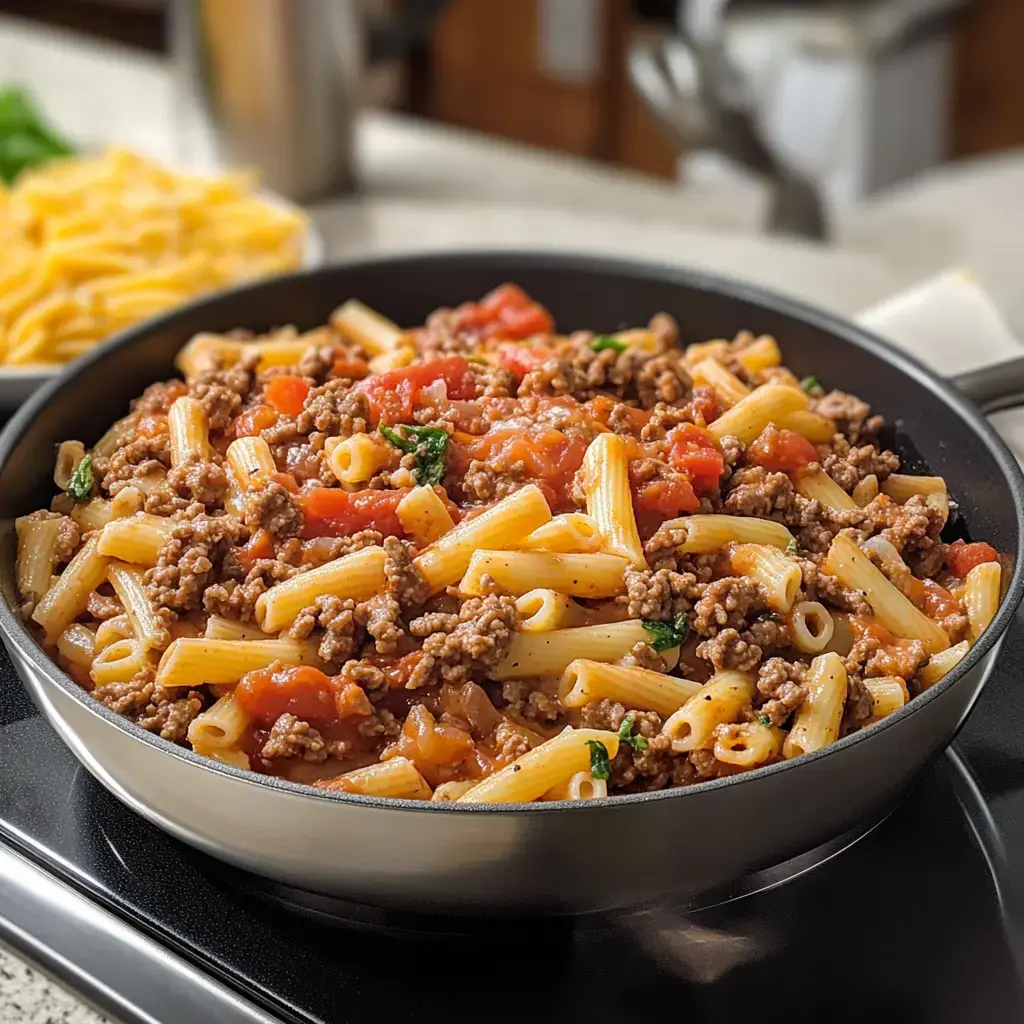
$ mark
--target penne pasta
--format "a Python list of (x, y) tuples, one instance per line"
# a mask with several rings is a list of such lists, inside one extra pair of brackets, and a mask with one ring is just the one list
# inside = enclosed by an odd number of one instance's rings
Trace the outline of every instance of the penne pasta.
[(608, 794), (606, 779), (595, 779), (591, 771), (579, 771), (568, 780), (553, 787), (544, 794), (542, 799), (546, 801), (604, 799)]
[(212, 706), (197, 716), (189, 726), (187, 737), (189, 741), (198, 752), (205, 753), (212, 750), (230, 750), (238, 747), (252, 722), (251, 716), (241, 707), (232, 694), (226, 694), (218, 699)]
[(83, 545), (53, 585), (48, 589), (35, 608), (32, 618), (44, 631), (48, 640), (53, 643), (67, 625), (85, 611), (90, 594), (106, 579), (108, 559), (98, 553), (98, 539), (94, 534)]
[(189, 397), (180, 397), (173, 402), (168, 413), (168, 427), (170, 438), (170, 454), (172, 466), (177, 467), (209, 460), (209, 431), (206, 415), (199, 400)]
[(693, 750), (711, 748), (715, 745), (715, 730), (720, 725), (733, 723), (750, 704), (755, 690), (755, 679), (747, 673), (728, 671), (717, 673), (664, 722), (661, 733), (670, 739), (673, 751), (681, 753)]
[(788, 549), (795, 539), (786, 527), (773, 521), (755, 518), (729, 515), (700, 514), (668, 521), (661, 526), (662, 530), (683, 528), (686, 532), (686, 537), (679, 549), (682, 553), (711, 554), (721, 550), (731, 543), (769, 545), (784, 551)]
[(859, 507), (865, 507), (873, 501), (877, 496), (879, 492), (879, 484), (876, 474), (869, 474), (860, 481), (854, 488), (852, 492), (852, 498)]
[(782, 354), (775, 338), (769, 335), (762, 335), (750, 344), (737, 352), (735, 357), (737, 362), (748, 375), (756, 377), (764, 370), (780, 366), (782, 362)]
[(721, 405), (728, 408), (733, 406), (750, 394), (750, 389), (735, 375), (714, 358), (706, 358), (693, 365), (691, 372), (694, 384), (712, 387)]
[(902, 504), (915, 495), (947, 495), (947, 490), (944, 478), (937, 476), (916, 476), (898, 473), (892, 473), (881, 485), (881, 491), (897, 502)]
[(785, 613), (790, 611), (802, 584), (802, 573), (800, 567), (791, 559), (771, 545), (751, 544), (740, 544), (730, 548), (730, 560), (733, 570), (737, 573), (755, 580), (762, 587), (768, 607), (777, 612)]
[(330, 449), (329, 463), (336, 478), (343, 484), (358, 484), (367, 482), (380, 470), (391, 462), (391, 453), (386, 446), (378, 443), (369, 434), (357, 433), (348, 438), (338, 440)]
[(834, 423), (823, 416), (802, 409), (782, 414), (773, 421), (777, 428), (790, 430), (801, 435), (816, 444), (823, 444), (831, 441), (836, 432)]
[(587, 448), (581, 471), (582, 484), (589, 516), (596, 522), (603, 538), (603, 551), (627, 559), (636, 567), (644, 569), (647, 565), (636, 523), (628, 474), (629, 454), (627, 441), (618, 435), (606, 432), (597, 435)]
[(713, 751), (715, 760), (747, 769), (751, 769), (774, 760), (781, 754), (785, 733), (780, 729), (771, 727), (758, 721), (717, 726)]
[(871, 697), (872, 703), (872, 710), (871, 717), (865, 722), (865, 726), (873, 723), (902, 708), (910, 699), (908, 690), (904, 681), (898, 677), (890, 678), (870, 678), (864, 680), (864, 684)]
[(842, 660), (837, 654), (827, 653), (814, 658), (805, 680), (807, 695), (804, 704), (796, 713), (789, 733), (783, 746), (783, 753), (788, 759), (812, 752), (830, 744), (838, 738), (847, 692), (847, 673)]
[(926, 664), (919, 669), (916, 677), (922, 688), (925, 689), (935, 684), (956, 666), (970, 650), (970, 642), (965, 640), (933, 655)]
[(112, 562), (107, 568), (107, 577), (125, 610), (142, 650), (161, 649), (167, 646), (171, 639), (168, 629), (157, 616), (146, 593), (144, 571), (138, 567), (123, 562)]
[(78, 525), (83, 532), (102, 528), (115, 517), (113, 500), (95, 498), (84, 503), (76, 503), (69, 513), (71, 517)]
[[(820, 602), (801, 601), (794, 606), (789, 618), (790, 635), (794, 646), (803, 653), (820, 653), (826, 650), (833, 639), (835, 628), (835, 618)], [(852, 631), (849, 645), (852, 649)]]
[(758, 387), (711, 423), (707, 428), (712, 437), (719, 442), (726, 436), (735, 436), (744, 444), (750, 444), (769, 425), (785, 414), (804, 409), (808, 402), (807, 395), (798, 389), (783, 385), (767, 384)]
[(112, 643), (96, 653), (90, 668), (90, 677), (97, 687), (117, 683), (126, 683), (150, 665), (150, 660), (136, 639), (125, 638)]
[(553, 630), (583, 625), (587, 618), (586, 610), (568, 597), (552, 589), (537, 588), (522, 595), (515, 601), (519, 618), (519, 629), (525, 632), (547, 632)]
[(372, 356), (380, 355), (394, 349), (402, 338), (402, 331), (392, 322), (356, 299), (350, 299), (335, 310), (330, 319), (331, 325), (353, 342), (359, 345)]
[(95, 638), (95, 649), (99, 651), (121, 640), (134, 639), (135, 635), (128, 614), (122, 613), (100, 623), (96, 629)]
[(425, 546), (431, 544), (449, 532), (455, 525), (447, 507), (432, 487), (426, 486), (416, 486), (398, 504), (396, 512), (404, 530), (418, 545)]
[(413, 762), (403, 757), (395, 757), (388, 760), (351, 771), (333, 779), (318, 783), (317, 787), (333, 791), (367, 796), (403, 799), (430, 800), (432, 796), (431, 790)]
[(60, 490), (66, 491), (73, 475), (79, 464), (84, 458), (86, 454), (85, 446), (79, 441), (64, 441), (59, 445), (55, 461), (54, 476), (54, 482)]
[(568, 728), (561, 733), (527, 752), (499, 771), (485, 779), (459, 797), (459, 803), (516, 803), (529, 802), (539, 799), (554, 787), (569, 780), (578, 773), (590, 770), (593, 756), (590, 744), (602, 744), (608, 759), (613, 759), (618, 751), (619, 739), (616, 733), (601, 730)]
[(474, 781), (466, 780), (462, 781), (452, 781), (442, 783), (435, 788), (431, 800), (434, 802), (453, 802), (459, 798), (476, 784)]
[(845, 492), (826, 472), (820, 470), (803, 472), (797, 475), (796, 485), (798, 493), (810, 500), (816, 500), (827, 507), (840, 510), (851, 509), (859, 507), (853, 497)]
[(148, 567), (157, 565), (160, 551), (167, 543), (176, 528), (181, 525), (175, 520), (137, 512), (134, 516), (111, 520), (103, 529), (99, 537), (97, 549), (99, 554), (127, 562)]
[(461, 592), (468, 595), (485, 594), (485, 577), (489, 577), (504, 591), (517, 596), (539, 587), (558, 591), (565, 595), (592, 599), (613, 597), (625, 590), (624, 574), (630, 563), (626, 559), (610, 554), (560, 554), (543, 552), (493, 551), (481, 550), (474, 553), (460, 585)]
[(535, 485), (527, 485), (499, 502), (483, 514), (463, 521), (432, 544), (413, 561), (434, 593), (462, 579), (468, 568), (474, 552), (480, 549), (508, 550), (552, 517), (542, 491)]
[(58, 560), (58, 544), (62, 521), (61, 515), (36, 515), (18, 518), (15, 525), (18, 542), (17, 565), (17, 587), (20, 595), (24, 598), (39, 600), (51, 589), (53, 576)]
[(236, 683), (246, 673), (266, 668), (275, 662), (290, 665), (304, 664), (318, 666), (321, 662), (317, 655), (315, 642), (278, 639), (259, 641), (212, 640), (205, 638), (183, 638), (174, 640), (161, 657), (157, 670), (156, 683), (167, 688)]
[(59, 654), (72, 664), (87, 668), (91, 667), (96, 651), (96, 634), (82, 623), (72, 623), (62, 632), (57, 640), (56, 645)]
[(973, 645), (989, 626), (996, 614), (1000, 602), (1001, 568), (997, 561), (982, 563), (973, 567), (966, 576), (963, 589), (963, 603), (968, 619), (968, 637)]
[(609, 699), (631, 709), (655, 711), (664, 717), (672, 715), (702, 688), (700, 683), (641, 668), (612, 665), (585, 659), (578, 659), (569, 664), (560, 682), (559, 695), (562, 704), (568, 708), (580, 708), (604, 699)]
[(929, 654), (933, 654), (950, 646), (946, 634), (893, 585), (849, 537), (839, 533), (835, 538), (821, 567), (823, 571), (838, 578), (841, 582), (852, 589), (861, 591), (870, 605), (879, 623), (898, 637), (920, 640)]
[(264, 633), (256, 624), (244, 623), (211, 614), (207, 619), (205, 627), (204, 636), (209, 639), (232, 640), (268, 640), (273, 638), (270, 634)]
[(227, 447), (227, 463), (234, 481), (239, 490), (243, 492), (255, 489), (266, 484), (267, 480), (278, 470), (268, 443), (260, 436), (244, 436), (236, 439)]
[(515, 633), (509, 652), (494, 674), (497, 680), (539, 676), (561, 676), (569, 665), (579, 657), (580, 651), (585, 651), (591, 661), (615, 662), (631, 651), (637, 643), (648, 643), (651, 638), (640, 619), (542, 632)]
[(600, 551), (604, 542), (599, 524), (586, 513), (568, 513), (555, 516), (528, 535), (518, 546), (520, 550), (533, 550), (563, 553), (590, 553)]

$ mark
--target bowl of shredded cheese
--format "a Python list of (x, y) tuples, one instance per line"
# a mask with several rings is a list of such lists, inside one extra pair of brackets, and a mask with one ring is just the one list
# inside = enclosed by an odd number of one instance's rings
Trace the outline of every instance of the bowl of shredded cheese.
[(10, 186), (0, 185), (0, 408), (11, 409), (64, 365), (121, 330), (206, 294), (248, 280), (322, 263), (323, 248), (303, 210), (258, 189), (255, 175), (240, 170), (212, 177), (178, 171), (126, 149), (112, 149), (99, 155), (59, 157), (23, 171)]

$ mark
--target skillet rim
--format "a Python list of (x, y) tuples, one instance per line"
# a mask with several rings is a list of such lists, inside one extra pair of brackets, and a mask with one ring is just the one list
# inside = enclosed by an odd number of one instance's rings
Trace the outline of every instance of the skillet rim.
[(941, 399), (949, 411), (967, 423), (998, 464), (1014, 497), (1018, 536), (1013, 576), (995, 617), (981, 639), (940, 682), (867, 730), (861, 729), (813, 753), (722, 778), (650, 792), (619, 795), (604, 801), (557, 801), (523, 804), (459, 804), (364, 796), (319, 789), (213, 761), (147, 731), (93, 699), (50, 658), (4, 596), (0, 603), (0, 633), (35, 669), (89, 712), (136, 739), (204, 770), (296, 797), (404, 812), (521, 815), (549, 814), (574, 807), (577, 813), (591, 813), (701, 794), (800, 768), (843, 751), (899, 724), (953, 687), (1001, 642), (1024, 596), (1024, 473), (1008, 447), (969, 399), (923, 363), (842, 316), (746, 281), (673, 263), (591, 255), (569, 251), (496, 248), (417, 253), (409, 252), (348, 259), (238, 286), (199, 299), (141, 323), (102, 342), (34, 393), (0, 431), (0, 473), (37, 415), (74, 384), (78, 372), (146, 339), (153, 331), (172, 328), (178, 320), (222, 304), (242, 302), (249, 296), (271, 287), (287, 289), (290, 283), (331, 276), (347, 269), (414, 269), (425, 262), (453, 269), (483, 263), (529, 264), (531, 269), (605, 273), (707, 292), (785, 316), (838, 338), (907, 375)]

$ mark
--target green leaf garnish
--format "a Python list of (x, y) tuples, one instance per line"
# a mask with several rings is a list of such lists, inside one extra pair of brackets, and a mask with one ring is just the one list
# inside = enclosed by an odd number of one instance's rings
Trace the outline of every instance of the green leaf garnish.
[(771, 726), (772, 722), (771, 718), (766, 714), (761, 714), (759, 718), (760, 723), (766, 726)]
[(48, 127), (28, 95), (20, 89), (12, 87), (0, 90), (0, 179), (10, 184), (26, 169), (40, 165), (58, 157), (72, 155), (74, 151), (65, 141)]
[(394, 446), (402, 451), (416, 456), (416, 465), (414, 473), (416, 484), (430, 486), (440, 483), (445, 474), (447, 459), (447, 447), (449, 436), (443, 429), (426, 426), (402, 426), (405, 436), (401, 435), (394, 428), (382, 425), (379, 429), (381, 434)]
[(608, 335), (602, 335), (594, 338), (590, 343), (590, 348), (595, 352), (601, 352), (607, 350), (612, 350), (618, 352), (624, 352), (628, 347), (627, 343)]
[(804, 377), (800, 382), (800, 387), (806, 391), (821, 387), (821, 383), (817, 377), (812, 375)]
[(67, 485), (66, 492), (73, 500), (80, 503), (86, 501), (91, 497), (95, 481), (90, 455), (85, 455), (73, 472)]
[(680, 614), (674, 621), (669, 622), (647, 619), (642, 620), (643, 627), (651, 638), (650, 643), (654, 650), (659, 652), (679, 646), (689, 633), (689, 625), (684, 614)]
[(587, 744), (590, 749), (591, 763), (591, 774), (593, 779), (605, 781), (609, 779), (611, 771), (608, 751), (602, 742), (588, 739)]
[(796, 538), (791, 538), (787, 545), (786, 549), (788, 554), (792, 555), (796, 555), (798, 552), (798, 544)]
[(642, 736), (634, 734), (635, 716), (633, 712), (629, 712), (623, 719), (618, 732), (620, 742), (630, 746), (634, 751), (641, 752), (646, 750), (649, 744), (646, 738)]

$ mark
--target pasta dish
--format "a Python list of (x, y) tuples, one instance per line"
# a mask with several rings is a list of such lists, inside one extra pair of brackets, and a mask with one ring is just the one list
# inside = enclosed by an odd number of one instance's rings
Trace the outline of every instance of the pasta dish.
[(104, 705), (153, 733), (222, 763), (338, 792), (422, 800), (500, 803), (592, 798), (693, 784), (808, 754), (888, 716), (950, 672), (990, 624), (1001, 599), (1002, 558), (988, 543), (946, 540), (963, 529), (942, 477), (901, 474), (899, 457), (879, 442), (880, 421), (860, 399), (787, 370), (775, 338), (751, 334), (683, 345), (674, 319), (660, 312), (645, 326), (604, 334), (558, 334), (549, 312), (514, 285), (503, 285), (480, 300), (437, 310), (421, 326), (405, 330), (353, 299), (316, 330), (196, 335), (178, 355), (182, 378), (151, 385), (90, 449), (73, 439), (58, 447), (53, 504), (18, 520), (18, 585), (23, 612), (61, 668)]
[(118, 331), (205, 293), (244, 280), (299, 267), (308, 226), (301, 212), (273, 204), (253, 193), (253, 176), (239, 173), (212, 178), (177, 173), (130, 152), (115, 149), (101, 157), (63, 159), (23, 173), (9, 190), (0, 183), (0, 364), (19, 366), (70, 361)]

